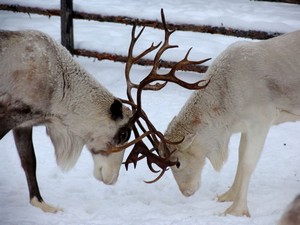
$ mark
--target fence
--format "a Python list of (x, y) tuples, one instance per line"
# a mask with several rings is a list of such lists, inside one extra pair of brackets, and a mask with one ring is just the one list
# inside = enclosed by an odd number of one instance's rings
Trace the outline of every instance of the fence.
[[(61, 16), (61, 42), (72, 54), (96, 58), (100, 60), (104, 59), (121, 62), (126, 62), (127, 58), (126, 56), (103, 52), (90, 51), (83, 49), (74, 49), (73, 28), (73, 19), (77, 19), (92, 20), (102, 22), (120, 23), (130, 25), (137, 23), (138, 26), (144, 26), (161, 29), (163, 24), (157, 21), (146, 20), (120, 16), (104, 16), (97, 14), (86, 13), (73, 11), (73, 0), (61, 0), (61, 9), (44, 9), (33, 7), (27, 7), (19, 5), (0, 4), (0, 10), (4, 10), (16, 12), (31, 13), (49, 16)], [(171, 29), (215, 34), (219, 34), (263, 40), (280, 35), (280, 33), (274, 33), (250, 30), (248, 31), (224, 27), (216, 27), (204, 25), (184, 24), (170, 24), (169, 22), (168, 27)], [(202, 73), (207, 70), (207, 66), (196, 65), (192, 65), (181, 69), (189, 71), (194, 71)], [(141, 59), (136, 63), (140, 65), (153, 65), (153, 60)], [(177, 62), (166, 61), (161, 61), (161, 67), (170, 68)]]

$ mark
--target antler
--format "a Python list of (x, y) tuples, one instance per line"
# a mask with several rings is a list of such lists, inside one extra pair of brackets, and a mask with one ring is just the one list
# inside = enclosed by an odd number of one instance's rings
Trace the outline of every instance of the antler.
[[(210, 58), (198, 61), (191, 61), (187, 59), (192, 48), (190, 48), (184, 58), (173, 66), (170, 71), (165, 74), (159, 74), (158, 71), (162, 54), (169, 49), (179, 47), (176, 45), (169, 45), (169, 39), (171, 35), (175, 30), (170, 31), (167, 27), (163, 10), (161, 8), (161, 16), (165, 34), (164, 42), (154, 45), (154, 43), (147, 49), (138, 55), (134, 57), (132, 52), (137, 41), (146, 27), (143, 27), (136, 37), (136, 22), (133, 26), (131, 34), (131, 41), (128, 52), (128, 56), (125, 70), (125, 74), (127, 86), (127, 94), (128, 100), (122, 100), (122, 102), (131, 105), (133, 113), (133, 115), (126, 126), (132, 129), (135, 136), (134, 140), (126, 144), (119, 146), (108, 146), (106, 153), (110, 153), (120, 151), (132, 145), (135, 145), (125, 162), (126, 170), (131, 162), (134, 164), (135, 169), (138, 160), (146, 157), (149, 169), (155, 173), (160, 172), (153, 169), (152, 164), (156, 164), (161, 170), (161, 174), (155, 179), (146, 183), (156, 182), (170, 166), (180, 166), (179, 161), (173, 162), (169, 160), (172, 153), (168, 149), (167, 144), (177, 144), (183, 141), (175, 142), (170, 142), (164, 138), (163, 134), (155, 128), (155, 127), (148, 118), (146, 114), (142, 109), (141, 95), (143, 90), (161, 90), (169, 82), (175, 83), (187, 89), (198, 90), (204, 88), (208, 85), (209, 81), (205, 80), (201, 80), (194, 83), (188, 83), (176, 77), (176, 71), (186, 65), (197, 64), (201, 64), (211, 59)], [(138, 84), (132, 83), (130, 76), (130, 72), (132, 65), (149, 53), (157, 49), (158, 50), (155, 56), (152, 69), (146, 77)], [(167, 157), (163, 158), (153, 153), (155, 150), (158, 154), (158, 147), (161, 142), (164, 152), (167, 153)], [(153, 147), (149, 150), (143, 140), (146, 136)], [(137, 89), (136, 100), (136, 104), (131, 93), (133, 89)], [(136, 123), (143, 133), (141, 136), (136, 125)], [(155, 81), (165, 81), (162, 83), (151, 84)], [(146, 128), (141, 121), (142, 119), (146, 125)], [(93, 153), (102, 152), (101, 150)]]

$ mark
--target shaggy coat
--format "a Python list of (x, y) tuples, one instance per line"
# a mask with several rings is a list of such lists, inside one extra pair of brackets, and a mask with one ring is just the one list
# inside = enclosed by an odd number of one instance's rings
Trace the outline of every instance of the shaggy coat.
[[(129, 119), (131, 111), (126, 107), (104, 87), (100, 84), (74, 60), (67, 50), (44, 33), (36, 31), (0, 31), (0, 139), (11, 130), (13, 130), (16, 144), (28, 182), (31, 202), (36, 198), (36, 205), (40, 203), (44, 204), (38, 188), (35, 176), (35, 157), (32, 142), (32, 127), (36, 125), (45, 125), (47, 132), (54, 146), (57, 163), (63, 169), (67, 170), (73, 167), (79, 156), (85, 144), (91, 152), (101, 149), (105, 150), (108, 144), (120, 144), (126, 141), (119, 137), (118, 131)], [(117, 179), (122, 159), (124, 153), (119, 153), (112, 156), (93, 155), (95, 162), (95, 173), (96, 178), (108, 184), (113, 184)], [(54, 207), (39, 207), (46, 211), (57, 211)], [(102, 161), (106, 161), (104, 167)]]
[(177, 157), (181, 164), (180, 168), (172, 167), (173, 174), (182, 193), (187, 196), (193, 195), (200, 185), (200, 175), (206, 159), (209, 159), (215, 169), (220, 170), (228, 155), (228, 142), (233, 133), (241, 132), (241, 137), (239, 151), (239, 161), (236, 176), (232, 186), (226, 193), (218, 197), (218, 201), (233, 201), (232, 205), (226, 210), (224, 214), (243, 215), (250, 216), (247, 205), (247, 192), (251, 175), (261, 154), (268, 131), (272, 125), (290, 121), (300, 120), (300, 31), (290, 33), (261, 42), (238, 42), (230, 46), (214, 60), (207, 72), (207, 77), (210, 81), (209, 85), (203, 90), (195, 91), (182, 108), (178, 115), (171, 121), (165, 133), (166, 138), (172, 141), (180, 141), (185, 136), (184, 142), (176, 146), (170, 145), (170, 150), (176, 150), (173, 156), (175, 161)]

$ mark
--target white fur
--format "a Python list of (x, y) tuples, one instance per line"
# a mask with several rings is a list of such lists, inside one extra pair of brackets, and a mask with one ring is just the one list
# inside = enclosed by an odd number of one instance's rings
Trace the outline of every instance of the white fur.
[(167, 140), (178, 141), (185, 137), (185, 141), (177, 146), (170, 145), (171, 149), (178, 150), (173, 154), (174, 159), (178, 158), (181, 163), (181, 168), (172, 167), (173, 174), (182, 193), (188, 196), (192, 194), (199, 188), (200, 176), (206, 158), (208, 158), (216, 170), (220, 170), (227, 158), (228, 150), (228, 144), (231, 134), (238, 132), (242, 132), (239, 150), (239, 161), (236, 176), (232, 186), (227, 192), (219, 197), (218, 201), (233, 201), (232, 205), (226, 210), (224, 214), (243, 215), (250, 216), (247, 204), (247, 192), (251, 175), (261, 154), (268, 131), (272, 125), (290, 121), (300, 120), (300, 30), (268, 40), (257, 42), (239, 42), (230, 46), (214, 60), (207, 72), (207, 77), (210, 81), (209, 85), (203, 90), (195, 91), (183, 107), (178, 115), (170, 123), (165, 133)]
[[(89, 150), (105, 150), (107, 146), (112, 140), (118, 129), (127, 122), (131, 114), (130, 110), (126, 107), (122, 106), (123, 118), (112, 120), (110, 112), (110, 107), (116, 98), (76, 62), (65, 48), (56, 42), (47, 35), (38, 31), (22, 31), (18, 32), (0, 31), (0, 116), (3, 116), (2, 106), (4, 113), (8, 113), (12, 110), (16, 110), (17, 107), (24, 108), (28, 106), (33, 113), (25, 118), (25, 116), (20, 116), (21, 123), (16, 126), (30, 126), (42, 124), (46, 125), (48, 134), (50, 137), (55, 149), (55, 153), (58, 165), (63, 169), (67, 170), (73, 167), (81, 153), (83, 146), (86, 144)], [(121, 163), (123, 154), (117, 154), (112, 157), (107, 157), (95, 161), (95, 169), (118, 171), (113, 174), (105, 173), (100, 180), (116, 180)]]
[(116, 153), (107, 155), (108, 154), (103, 154), (93, 155), (94, 163), (95, 167), (94, 168), (94, 177), (99, 180), (106, 184), (111, 185), (115, 184), (117, 180), (119, 173), (120, 168), (124, 154), (124, 150)]

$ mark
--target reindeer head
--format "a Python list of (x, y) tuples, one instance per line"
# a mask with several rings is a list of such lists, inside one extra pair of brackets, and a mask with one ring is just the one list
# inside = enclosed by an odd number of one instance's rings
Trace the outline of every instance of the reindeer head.
[(103, 142), (103, 140), (112, 140), (106, 144), (108, 145), (102, 147), (108, 147), (112, 145), (116, 146), (121, 145), (128, 141), (130, 137), (131, 129), (123, 126), (128, 122), (129, 118), (132, 114), (128, 107), (124, 106), (119, 99), (115, 99), (111, 105), (109, 110), (110, 112), (110, 117), (108, 121), (110, 129), (106, 130), (106, 137), (102, 136), (95, 138), (90, 139), (87, 145), (92, 154), (94, 162), (94, 174), (95, 178), (107, 184), (114, 184), (117, 180), (119, 173), (120, 168), (124, 155), (124, 151), (121, 151), (115, 154), (108, 154), (101, 150), (100, 154), (96, 153), (99, 148)]
[[(136, 43), (143, 31), (145, 27), (143, 27), (136, 37), (135, 33), (136, 29), (136, 24), (133, 25), (131, 37), (131, 41), (128, 52), (128, 56), (125, 70), (125, 74), (127, 85), (127, 94), (128, 100), (122, 100), (122, 102), (131, 106), (133, 114), (128, 123), (120, 129), (120, 133), (115, 136), (118, 138), (123, 136), (127, 136), (128, 130), (133, 130), (135, 138), (134, 140), (120, 146), (111, 145), (106, 151), (101, 150), (93, 153), (96, 154), (116, 154), (133, 145), (133, 148), (125, 162), (126, 169), (128, 169), (129, 164), (133, 163), (135, 168), (138, 161), (146, 157), (149, 169), (155, 173), (160, 172), (153, 169), (152, 163), (161, 168), (161, 173), (155, 180), (147, 182), (149, 183), (155, 182), (162, 176), (169, 166), (181, 166), (177, 160), (171, 162), (170, 158), (173, 152), (169, 150), (168, 145), (175, 145), (181, 142), (170, 142), (164, 138), (163, 134), (155, 128), (155, 127), (148, 118), (142, 107), (141, 95), (143, 90), (159, 91), (169, 82), (175, 83), (185, 88), (195, 90), (201, 89), (207, 86), (208, 82), (207, 80), (203, 80), (193, 83), (188, 83), (176, 77), (176, 71), (185, 67), (185, 66), (201, 64), (209, 60), (208, 58), (200, 61), (192, 61), (188, 60), (188, 56), (191, 50), (190, 48), (183, 59), (175, 64), (166, 74), (159, 74), (158, 71), (160, 66), (161, 56), (167, 49), (179, 47), (178, 46), (169, 44), (169, 39), (174, 30), (170, 31), (167, 27), (163, 11), (161, 9), (161, 16), (165, 34), (165, 40), (156, 45), (152, 44), (149, 48), (144, 51), (137, 56), (133, 56), (133, 50)], [(153, 66), (149, 74), (138, 84), (132, 83), (130, 76), (130, 71), (133, 64), (138, 62), (143, 57), (154, 50), (158, 50), (154, 58)], [(147, 146), (143, 141), (146, 136), (152, 145), (150, 149)], [(136, 89), (136, 103), (134, 100), (132, 93), (132, 89)], [(159, 156), (158, 149), (160, 145), (160, 151), (164, 153), (164, 157)], [(156, 81), (162, 81), (162, 83), (151, 84)], [(125, 134), (119, 134), (123, 132)]]

